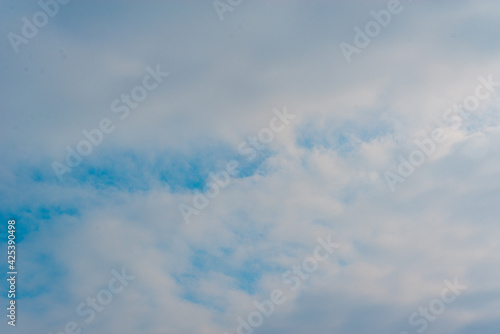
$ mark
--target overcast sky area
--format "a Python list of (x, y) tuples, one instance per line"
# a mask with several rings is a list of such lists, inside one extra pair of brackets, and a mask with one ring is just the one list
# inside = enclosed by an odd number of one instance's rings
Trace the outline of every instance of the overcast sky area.
[[(1, 334), (136, 334), (306, 334), (412, 334), (417, 333), (498, 334), (500, 327), (500, 154), (500, 4), (497, 0), (419, 1), (297, 1), (203, 0), (188, 1), (0, 0), (0, 164)], [(7, 221), (16, 219), (16, 326), (8, 325)]]

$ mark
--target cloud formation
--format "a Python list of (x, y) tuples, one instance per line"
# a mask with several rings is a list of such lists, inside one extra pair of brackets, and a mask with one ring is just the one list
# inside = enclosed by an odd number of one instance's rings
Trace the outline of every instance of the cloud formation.
[[(18, 328), (0, 323), (2, 333), (61, 333), (68, 322), (75, 321), (85, 333), (211, 334), (238, 331), (238, 318), (245, 319), (276, 290), (290, 291), (281, 275), (313, 254), (319, 238), (330, 236), (341, 246), (304, 279), (297, 290), (289, 293), (254, 333), (417, 333), (424, 325), (414, 325), (410, 318), (423, 307), (432, 308), (447, 286), (445, 280), (468, 287), (433, 320), (426, 320), (425, 333), (496, 334), (500, 325), (498, 318), (499, 208), (497, 202), (499, 188), (500, 101), (495, 83), (500, 82), (499, 48), (495, 42), (500, 8), (495, 0), (440, 2), (400, 1), (403, 9), (348, 63), (340, 44), (353, 42), (358, 27), (363, 27), (392, 1), (317, 1), (240, 2), (220, 1), (233, 8), (221, 19), (212, 2), (59, 1), (58, 11), (26, 42), (13, 47), (9, 32), (23, 36), (23, 24), (43, 8), (38, 2), (0, 3), (2, 93), (0, 128), (0, 195), (0, 235), (6, 235), (8, 219), (18, 221)], [(392, 190), (385, 177), (387, 170), (396, 173), (402, 157), (406, 159), (439, 127), (446, 137), (414, 172)], [(109, 281), (123, 268), (136, 278), (88, 323), (75, 309), (109, 287)], [(192, 202), (232, 160), (238, 163), (238, 172), (187, 225), (178, 204)], [(54, 172), (53, 161), (65, 163), (69, 147), (75, 150), (105, 118), (116, 127), (63, 177)], [(479, 78), (491, 78), (491, 94), (465, 113), (447, 112), (476, 94)], [(157, 67), (169, 75), (142, 100), (141, 87), (154, 83), (144, 77)], [(280, 131), (273, 130), (269, 122), (283, 106), (295, 117)], [(274, 132), (270, 142), (251, 142), (267, 127)], [(241, 151), (253, 148), (256, 155), (251, 159)], [(129, 112), (114, 113), (117, 102)], [(0, 239), (1, 249), (6, 249), (7, 237)], [(7, 294), (2, 292), (0, 302), (8, 304)], [(128, 104), (122, 94), (136, 97)], [(40, 1), (55, 8), (55, 1)]]

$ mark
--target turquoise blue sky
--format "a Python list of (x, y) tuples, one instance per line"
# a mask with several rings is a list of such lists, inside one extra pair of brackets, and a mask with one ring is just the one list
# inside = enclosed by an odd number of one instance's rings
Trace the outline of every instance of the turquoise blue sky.
[[(8, 325), (3, 313), (0, 332), (9, 334), (60, 333), (69, 322), (77, 323), (82, 333), (209, 334), (238, 333), (238, 317), (245, 320), (276, 288), (286, 292), (286, 299), (253, 333), (319, 334), (418, 333), (497, 334), (500, 327), (499, 240), (500, 144), (500, 49), (498, 39), (500, 4), (496, 1), (402, 1), (388, 23), (369, 38), (369, 45), (359, 47), (357, 32), (375, 19), (373, 13), (387, 12), (393, 1), (71, 1), (67, 2), (0, 0), (0, 155), (0, 249), (7, 251), (7, 220), (17, 220), (18, 316), (16, 329)], [(319, 239), (330, 235), (341, 246), (293, 291), (282, 276), (314, 254)], [(76, 311), (81, 303), (109, 288), (108, 282), (123, 268), (136, 278), (90, 321)], [(434, 319), (416, 324), (409, 319), (437, 298), (446, 287), (444, 280), (457, 280), (467, 288)], [(408, 176), (401, 176), (401, 160), (410, 161), (423, 150), (416, 142), (428, 142), (437, 128), (444, 137)], [(225, 174), (228, 162), (237, 165), (228, 182), (200, 209), (192, 199), (213, 189), (213, 176)], [(27, 39), (24, 25), (48, 3), (53, 14)], [(68, 151), (91, 149), (74, 167), (68, 166)], [(472, 103), (479, 102), (465, 114), (452, 111), (454, 105)], [(0, 305), (8, 306), (7, 283), (0, 285)], [(139, 96), (141, 88), (148, 95), (127, 105), (123, 94)], [(102, 133), (93, 145), (82, 132)], [(346, 59), (342, 42), (358, 50)], [(188, 225), (179, 205), (191, 206)], [(107, 119), (114, 128), (107, 133), (102, 130)], [(0, 272), (0, 280), (6, 283), (6, 264)], [(264, 142), (266, 128), (273, 138)], [(151, 75), (151, 69), (169, 76)], [(53, 166), (68, 168), (62, 174)], [(277, 117), (289, 113), (289, 120)]]

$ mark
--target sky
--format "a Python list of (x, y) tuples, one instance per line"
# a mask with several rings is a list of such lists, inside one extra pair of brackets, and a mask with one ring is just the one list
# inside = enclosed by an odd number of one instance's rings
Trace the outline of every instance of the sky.
[[(90, 333), (200, 334), (253, 333), (327, 334), (420, 333), (497, 334), (500, 327), (500, 233), (498, 196), (500, 192), (500, 46), (498, 40), (500, 4), (495, 0), (419, 1), (298, 1), (195, 0), (191, 1), (0, 0), (0, 205), (2, 269), (0, 275), (1, 333), (31, 334)], [(9, 297), (7, 253), (9, 220), (15, 220), (16, 262), (16, 297)], [(15, 328), (7, 315), (11, 299), (16, 301)]]

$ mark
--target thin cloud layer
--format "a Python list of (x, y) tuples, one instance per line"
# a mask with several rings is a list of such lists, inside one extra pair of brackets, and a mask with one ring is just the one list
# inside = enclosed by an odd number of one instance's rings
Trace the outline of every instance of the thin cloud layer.
[[(7, 220), (16, 219), (18, 282), (16, 329), (2, 321), (2, 333), (58, 333), (72, 330), (93, 333), (342, 333), (497, 333), (499, 239), (497, 194), (499, 190), (500, 98), (499, 49), (495, 42), (500, 6), (494, 1), (462, 1), (435, 3), (400, 1), (401, 11), (347, 62), (340, 44), (356, 45), (357, 34), (379, 14), (397, 3), (393, 1), (326, 2), (282, 1), (272, 3), (235, 1), (197, 2), (42, 2), (0, 3), (0, 25), (3, 36), (0, 147), (1, 236), (7, 236)], [(23, 24), (50, 3), (54, 13), (29, 41), (13, 47), (9, 32), (23, 36)], [(468, 111), (466, 99), (474, 95), (482, 77), (490, 80), (479, 93), (491, 93)], [(317, 247), (329, 237), (339, 246), (323, 261)], [(63, 174), (54, 170), (54, 162), (68, 166), (68, 154), (78, 154), (82, 159)], [(155, 89), (146, 89), (153, 81), (144, 78), (157, 68), (167, 74)], [(294, 115), (277, 132), (276, 110)], [(438, 128), (443, 141), (424, 146)], [(187, 225), (180, 204), (194, 209)], [(106, 118), (115, 126), (108, 134), (100, 124)], [(5, 283), (0, 298), (3, 305), (9, 304)], [(129, 113), (115, 111), (117, 98)], [(89, 154), (80, 143), (93, 141)], [(7, 237), (1, 239), (2, 249), (7, 249)], [(234, 163), (234, 173), (228, 172), (228, 164)]]

